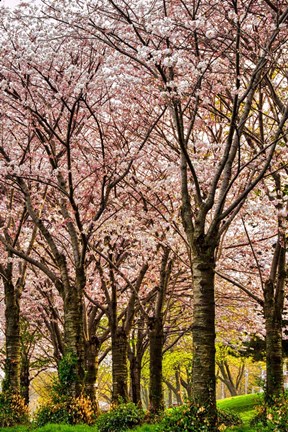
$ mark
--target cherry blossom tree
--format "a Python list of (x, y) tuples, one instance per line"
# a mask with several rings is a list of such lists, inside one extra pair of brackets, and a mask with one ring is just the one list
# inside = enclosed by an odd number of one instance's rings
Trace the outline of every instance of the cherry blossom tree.
[[(23, 250), (1, 235), (1, 241), (9, 251), (43, 272), (55, 286), (63, 300), (64, 310), (64, 353), (71, 353), (76, 359), (75, 379), (70, 390), (75, 395), (81, 393), (85, 375), (84, 296), (87, 267), (90, 261), (89, 249), (101, 224), (113, 190), (127, 175), (134, 161), (150, 134), (153, 126), (131, 116), (128, 110), (113, 114), (119, 101), (109, 95), (109, 83), (103, 88), (105, 77), (105, 67), (103, 63), (103, 54), (85, 41), (75, 51), (69, 38), (52, 44), (43, 24), (36, 20), (27, 34), (25, 18), (16, 16), (13, 22), (19, 33), (12, 35), (11, 28), (4, 19), (2, 24), (4, 53), (2, 81), (3, 107), (2, 114), (6, 121), (8, 141), (2, 147), (2, 166), (4, 175), (21, 193), (28, 217), (39, 233), (39, 239), (31, 257)], [(17, 121), (27, 138), (23, 147), (20, 134), (13, 134), (12, 130)], [(45, 207), (42, 214), (38, 210), (40, 192), (45, 196)], [(113, 208), (106, 215), (107, 220), (113, 216)], [(153, 119), (156, 125), (159, 116), (157, 112)], [(29, 187), (28, 178), (34, 184)], [(149, 115), (154, 114), (153, 108)]]
[[(109, 0), (106, 5), (89, 4), (80, 11), (75, 3), (74, 17), (62, 16), (60, 9), (61, 2), (54, 2), (47, 10), (47, 15), (57, 20), (68, 23), (79, 37), (92, 37), (105, 43), (119, 54), (119, 59), (124, 56), (134, 65), (135, 71), (141, 70), (143, 86), (150, 81), (150, 92), (158, 92), (159, 104), (168, 108), (162, 128), (162, 137), (170, 148), (175, 148), (179, 155), (183, 226), (191, 255), (194, 299), (193, 328), (193, 398), (206, 407), (211, 420), (211, 424), (215, 423), (215, 312), (214, 287), (215, 253), (221, 237), (243, 205), (247, 196), (264, 176), (269, 166), (278, 142), (283, 135), (283, 129), (288, 117), (287, 103), (284, 103), (278, 127), (274, 129), (263, 149), (252, 152), (246, 132), (261, 83), (278, 62), (286, 35), (287, 6), (254, 1), (250, 3), (238, 1), (226, 2), (195, 2), (191, 4), (184, 2), (139, 2), (128, 3)], [(275, 77), (270, 80), (274, 89), (277, 82)]]
[[(147, 239), (165, 251), (156, 302), (151, 309), (150, 323), (159, 323), (158, 332), (162, 336), (163, 324), (162, 315), (171, 268), (167, 255), (175, 251), (175, 238), (181, 239), (181, 255), (185, 251), (192, 281), (189, 286), (193, 299), (193, 321), (191, 326), (193, 339), (192, 394), (195, 401), (205, 407), (213, 430), (216, 420), (215, 358), (215, 271), (223, 243), (251, 192), (260, 188), (278, 150), (286, 138), (288, 107), (284, 89), (288, 10), (284, 0), (274, 3), (263, 0), (200, 1), (170, 0), (94, 1), (44, 0), (42, 10), (25, 4), (14, 13), (6, 11), (1, 20), (1, 115), (5, 122), (0, 162), (4, 181), (17, 192), (31, 228), (37, 230), (37, 241), (29, 252), (6, 236), (2, 226), (0, 240), (10, 255), (17, 256), (50, 280), (63, 302), (64, 354), (73, 354), (77, 360), (76, 376), (71, 389), (76, 396), (83, 390), (87, 358), (95, 366), (97, 347), (96, 326), (107, 313), (111, 332), (113, 357), (113, 398), (119, 397), (122, 384), (124, 400), (127, 396), (127, 342), (138, 310), (145, 316), (145, 279), (159, 273), (159, 265), (149, 274), (150, 244), (145, 248)], [(285, 251), (283, 214), (278, 221), (279, 234), (270, 276), (264, 284), (267, 302), (266, 319), (269, 323), (271, 310), (271, 286), (283, 294)], [(97, 298), (102, 288), (109, 308)], [(91, 313), (91, 328), (87, 331), (87, 308)], [(156, 355), (160, 378), (162, 352)], [(138, 219), (128, 206), (134, 205), (138, 213)], [(91, 388), (97, 372), (91, 370)], [(43, 201), (43, 208), (39, 212), (39, 195)], [(151, 325), (151, 348), (154, 333)], [(142, 250), (137, 257), (137, 246)], [(274, 111), (269, 115), (267, 106)], [(98, 275), (94, 278), (95, 264)]]

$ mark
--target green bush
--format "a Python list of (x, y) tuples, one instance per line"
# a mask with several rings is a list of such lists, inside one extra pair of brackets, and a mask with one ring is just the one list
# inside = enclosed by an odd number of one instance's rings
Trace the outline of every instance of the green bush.
[(273, 400), (273, 402), (268, 404), (264, 402), (261, 406), (258, 407), (258, 411), (257, 415), (253, 418), (251, 422), (251, 426), (255, 427), (255, 430), (261, 432), (275, 431), (280, 432), (287, 432), (288, 418), (288, 397), (287, 393), (279, 398)]
[[(158, 427), (158, 431), (171, 432), (207, 432), (211, 431), (211, 425), (208, 418), (206, 409), (204, 407), (188, 402), (188, 403), (165, 411), (162, 421)], [(238, 415), (228, 411), (222, 410), (218, 410), (218, 422), (219, 430), (223, 430), (228, 426), (239, 425), (243, 423)]]
[(65, 403), (59, 403), (49, 402), (39, 408), (36, 412), (34, 417), (36, 425), (40, 427), (45, 425), (49, 423), (68, 423), (68, 417), (67, 408)]
[(96, 418), (94, 413), (92, 404), (89, 398), (83, 397), (85, 396), (81, 396), (77, 398), (70, 398), (64, 401), (56, 402), (52, 400), (52, 401), (40, 407), (35, 414), (35, 421), (38, 426), (43, 426), (49, 423), (63, 423), (72, 425), (79, 424), (86, 424), (90, 425), (94, 423)]
[(72, 392), (74, 386), (77, 380), (77, 375), (76, 371), (77, 367), (77, 357), (72, 353), (68, 353), (60, 360), (58, 371), (58, 376), (52, 383), (50, 395), (50, 400), (38, 409), (35, 414), (35, 421), (37, 426), (43, 426), (49, 423), (59, 424), (59, 423), (72, 425), (81, 424), (86, 424), (90, 425), (95, 423), (96, 417), (91, 400), (86, 396), (73, 397)]
[(23, 398), (18, 394), (12, 394), (8, 392), (2, 392), (0, 395), (0, 427), (8, 427), (13, 426), (19, 424), (24, 424), (28, 422), (28, 408)]
[(143, 422), (144, 417), (144, 413), (142, 409), (138, 408), (135, 404), (131, 403), (122, 403), (109, 411), (109, 412), (100, 415), (96, 422), (99, 432), (120, 432), (125, 431), (139, 425)]
[(223, 425), (227, 427), (234, 426), (239, 426), (243, 423), (239, 415), (236, 413), (229, 410), (218, 409), (217, 412), (218, 425), (220, 426)]
[(52, 398), (57, 401), (64, 400), (72, 396), (71, 391), (75, 385), (78, 379), (77, 376), (77, 358), (74, 353), (66, 353), (60, 361), (58, 368), (58, 377), (54, 381), (52, 387)]
[(196, 432), (200, 431), (205, 432), (209, 432), (210, 428), (209, 422), (206, 417), (206, 412), (204, 408), (189, 403), (173, 408), (167, 409), (164, 414), (163, 418), (158, 428), (158, 431), (173, 432)]

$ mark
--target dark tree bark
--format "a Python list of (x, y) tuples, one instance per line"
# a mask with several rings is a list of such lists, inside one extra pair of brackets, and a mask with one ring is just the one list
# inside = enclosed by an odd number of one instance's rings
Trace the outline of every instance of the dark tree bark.
[(214, 257), (216, 245), (205, 244), (205, 239), (201, 235), (194, 244), (194, 249), (192, 253), (193, 289), (194, 302), (193, 323), (192, 329), (193, 349), (192, 378), (193, 398), (196, 403), (205, 406), (206, 410), (210, 411), (210, 419), (216, 412), (215, 388), (216, 386), (215, 367), (215, 340), (216, 336), (215, 331), (215, 308), (214, 277), (215, 261)]
[(64, 355), (72, 355), (76, 361), (72, 371), (74, 378), (71, 382), (69, 390), (72, 396), (77, 397), (81, 395), (83, 390), (85, 373), (85, 352), (84, 345), (83, 322), (83, 296), (80, 290), (75, 288), (72, 292), (71, 286), (69, 292), (64, 295), (64, 340), (65, 342)]
[(100, 344), (98, 338), (94, 336), (87, 341), (85, 347), (86, 347), (85, 351), (86, 365), (85, 388), (85, 393), (91, 400), (93, 405), (98, 412), (98, 398), (96, 385), (97, 381), (98, 369), (98, 357)]
[(5, 372), (5, 376), (3, 384), (3, 390), (13, 393), (20, 393), (20, 366), (21, 362), (20, 351), (20, 295), (17, 289), (9, 278), (4, 280), (5, 300)]
[(21, 359), (21, 364), (20, 383), (21, 395), (23, 398), (27, 406), (29, 404), (30, 396), (29, 397), (30, 379), (30, 363), (29, 356), (25, 355), (24, 356), (22, 352)]
[(269, 404), (284, 391), (283, 382), (283, 363), (282, 340), (282, 318), (284, 303), (284, 290), (286, 275), (286, 245), (285, 236), (282, 235), (278, 240), (275, 250), (273, 262), (271, 268), (270, 278), (266, 282), (264, 288), (264, 313), (266, 333), (266, 394)]
[(168, 286), (172, 270), (173, 260), (168, 261), (169, 259), (170, 250), (165, 247), (163, 253), (160, 274), (160, 281), (155, 302), (154, 315), (149, 318), (148, 327), (149, 325), (149, 341), (150, 363), (149, 369), (150, 373), (149, 396), (149, 409), (152, 414), (159, 414), (164, 408), (162, 374), (162, 364), (164, 339), (163, 322), (163, 310)]
[(140, 356), (137, 352), (135, 353), (131, 351), (129, 351), (130, 373), (131, 399), (133, 403), (139, 406), (142, 406), (141, 397), (141, 366), (142, 356)]
[(143, 356), (147, 348), (147, 332), (144, 332), (144, 317), (143, 313), (140, 313), (140, 317), (134, 328), (132, 332), (132, 339), (129, 346), (129, 353), (128, 353), (130, 365), (130, 390), (131, 398), (132, 402), (139, 406), (142, 406), (141, 393), (141, 380), (142, 362)]
[(113, 258), (118, 265), (124, 260), (126, 254), (122, 251), (114, 257), (111, 251), (107, 258), (109, 265), (109, 284), (112, 290), (109, 292), (102, 267), (99, 260), (96, 265), (101, 277), (103, 291), (104, 291), (108, 305), (107, 312), (109, 320), (109, 325), (111, 334), (112, 362), (112, 401), (115, 405), (120, 402), (125, 402), (129, 399), (128, 382), (128, 345), (130, 333), (135, 314), (135, 304), (136, 298), (144, 277), (148, 269), (148, 265), (144, 264), (139, 273), (136, 280), (133, 284), (126, 280), (127, 284), (132, 291), (127, 305), (120, 315), (118, 308), (118, 285), (116, 279), (118, 268), (114, 263)]
[(113, 383), (112, 398), (112, 402), (119, 403), (119, 400), (126, 402), (128, 399), (128, 343), (127, 334), (125, 330), (121, 327), (117, 327), (116, 331), (111, 335), (112, 339), (112, 377)]
[(163, 323), (162, 316), (158, 317), (154, 317), (149, 320), (150, 357), (150, 373), (149, 396), (149, 409), (152, 414), (157, 414), (164, 410), (164, 405), (163, 395), (162, 374), (162, 353), (164, 340), (163, 327)]

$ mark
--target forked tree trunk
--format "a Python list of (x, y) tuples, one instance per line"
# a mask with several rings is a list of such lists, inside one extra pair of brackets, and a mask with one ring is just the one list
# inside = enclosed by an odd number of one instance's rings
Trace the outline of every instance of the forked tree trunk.
[[(171, 393), (175, 396), (177, 404), (178, 405), (182, 405), (183, 403), (183, 401), (180, 387), (178, 386), (181, 386), (180, 380), (180, 376), (178, 379), (176, 372), (175, 376), (176, 380), (176, 384), (175, 386), (170, 382), (164, 378), (163, 377), (163, 381), (166, 385), (168, 389), (168, 395)], [(169, 407), (171, 405), (169, 401), (168, 403)]]
[(218, 365), (221, 376), (219, 374), (219, 378), (222, 383), (226, 385), (232, 397), (238, 395), (238, 389), (242, 378), (244, 373), (244, 364), (241, 365), (236, 379), (234, 383), (233, 379), (229, 366), (228, 362), (225, 360), (221, 360), (223, 361), (217, 361), (217, 365)]
[(193, 391), (192, 396), (195, 402), (206, 409), (208, 417), (211, 423), (211, 430), (215, 429), (216, 419), (216, 400), (215, 353), (215, 311), (214, 288), (214, 272), (215, 264), (214, 255), (215, 247), (205, 246), (205, 240), (195, 247), (192, 259), (193, 273), (193, 292), (194, 298), (193, 321), (192, 333), (193, 343), (192, 387)]
[(180, 377), (181, 383), (181, 384), (184, 388), (186, 391), (188, 399), (191, 399), (192, 397), (192, 387), (191, 378), (191, 374), (187, 369), (187, 381), (182, 378), (184, 377)]
[(112, 333), (112, 379), (113, 383), (112, 396), (112, 402), (117, 404), (121, 401), (126, 402), (128, 399), (128, 338), (126, 333), (124, 329), (120, 327), (117, 327), (116, 331)]
[[(182, 221), (191, 253), (193, 290), (193, 311), (192, 334), (193, 351), (192, 374), (192, 398), (198, 404), (204, 408), (206, 412), (206, 417), (209, 421), (211, 431), (216, 429), (217, 418), (216, 403), (215, 350), (215, 278), (214, 274), (215, 266), (215, 252), (219, 239), (219, 226), (217, 223), (208, 237), (205, 231), (205, 220), (207, 215), (207, 211), (200, 208), (196, 219), (193, 214), (189, 189), (189, 182), (187, 170), (187, 160), (183, 152), (181, 158), (181, 186), (182, 204), (181, 209)], [(182, 135), (183, 146), (185, 147), (183, 136)]]
[(20, 304), (19, 306), (20, 299), (12, 282), (7, 281), (4, 282), (5, 296), (5, 343), (6, 347), (5, 352), (6, 357), (5, 360), (5, 376), (2, 388), (6, 391), (13, 393), (20, 393), (20, 365), (21, 361), (20, 356)]
[(163, 411), (164, 406), (163, 395), (162, 372), (162, 354), (164, 339), (163, 330), (163, 326), (162, 315), (158, 318), (150, 318), (149, 325), (150, 353), (150, 373), (149, 396), (149, 409), (152, 414), (157, 414)]

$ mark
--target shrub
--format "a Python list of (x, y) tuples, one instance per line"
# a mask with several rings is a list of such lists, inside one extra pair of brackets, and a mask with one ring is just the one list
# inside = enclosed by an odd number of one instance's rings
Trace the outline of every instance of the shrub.
[(74, 425), (77, 424), (85, 424), (92, 425), (95, 421), (95, 416), (92, 405), (90, 399), (83, 396), (76, 398), (70, 398), (64, 401), (56, 402), (52, 401), (40, 407), (37, 411), (35, 415), (35, 421), (38, 426), (43, 426), (49, 423), (62, 423)]
[(288, 416), (288, 395), (286, 394), (281, 397), (273, 400), (273, 402), (268, 404), (264, 402), (261, 406), (258, 407), (258, 411), (257, 415), (253, 418), (251, 422), (251, 426), (255, 427), (255, 430), (260, 432), (267, 431), (287, 432)]
[(13, 426), (19, 424), (24, 424), (28, 422), (28, 408), (23, 398), (19, 394), (15, 394), (7, 392), (0, 393), (0, 427), (8, 427)]
[(55, 400), (64, 400), (72, 396), (71, 391), (73, 387), (77, 381), (77, 369), (76, 371), (77, 363), (77, 358), (74, 353), (66, 353), (60, 361), (58, 368), (58, 377), (53, 381), (52, 388), (52, 397)]
[(195, 431), (209, 432), (210, 426), (206, 418), (206, 412), (204, 407), (200, 407), (189, 403), (173, 408), (167, 409), (164, 414), (163, 418), (159, 426), (158, 431), (173, 432), (197, 432)]
[(144, 418), (144, 414), (143, 410), (132, 403), (122, 403), (114, 408), (110, 411), (99, 416), (99, 417), (96, 423), (98, 428), (99, 432), (121, 432), (134, 427), (141, 424)]
[(53, 403), (55, 402), (48, 402), (37, 410), (35, 414), (35, 420), (36, 424), (40, 427), (45, 425), (49, 423), (68, 423), (68, 417), (67, 408), (65, 402)]
[(223, 425), (226, 427), (235, 426), (239, 426), (243, 423), (239, 415), (236, 413), (229, 410), (218, 409), (217, 412), (218, 424), (219, 426)]
[(96, 415), (93, 409), (93, 405), (91, 401), (88, 397), (80, 396), (80, 397), (72, 399), (68, 407), (68, 424), (79, 424), (84, 423), (90, 425), (94, 423), (96, 419)]
[[(207, 432), (211, 431), (211, 425), (208, 418), (206, 409), (202, 406), (197, 405), (189, 401), (188, 403), (165, 411), (163, 418), (158, 428), (158, 431), (173, 432)], [(218, 424), (219, 430), (223, 430), (228, 426), (240, 425), (242, 422), (238, 415), (228, 411), (220, 410), (218, 412)]]

